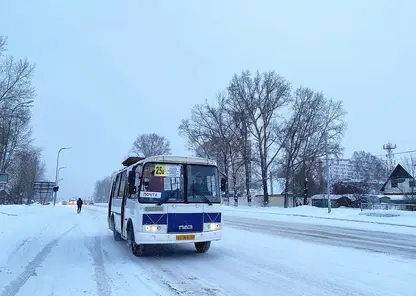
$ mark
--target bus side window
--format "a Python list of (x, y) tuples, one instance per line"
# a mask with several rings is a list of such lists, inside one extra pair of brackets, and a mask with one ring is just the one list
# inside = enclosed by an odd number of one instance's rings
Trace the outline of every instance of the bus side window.
[(118, 190), (117, 198), (122, 199), (124, 194), (124, 191), (127, 179), (127, 172), (125, 171), (123, 171), (120, 175), (121, 178), (120, 183)]
[(111, 201), (114, 197), (115, 190), (116, 186), (116, 178), (114, 177), (112, 181), (112, 183), (110, 195), (110, 199)]
[(142, 165), (140, 165), (136, 167), (135, 172), (135, 180), (136, 194), (132, 195), (129, 196), (130, 199), (137, 199), (140, 193), (140, 186), (142, 171)]
[(118, 194), (120, 187), (120, 180), (121, 175), (119, 173), (116, 178), (114, 191), (113, 195), (113, 199), (118, 199), (120, 198)]

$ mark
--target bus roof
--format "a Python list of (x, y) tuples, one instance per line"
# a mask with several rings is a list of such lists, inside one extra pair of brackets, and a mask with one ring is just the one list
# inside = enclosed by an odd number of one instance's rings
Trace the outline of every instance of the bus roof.
[(203, 165), (208, 165), (217, 166), (216, 161), (204, 158), (196, 157), (175, 156), (169, 155), (160, 155), (156, 156), (153, 156), (145, 158), (141, 157), (129, 157), (121, 163), (125, 166), (112, 174), (112, 177), (115, 177), (119, 173), (126, 170), (129, 171), (133, 166), (141, 164), (145, 164), (151, 162), (173, 163)]
[(215, 165), (216, 167), (216, 161), (204, 158), (196, 157), (192, 157), (165, 155), (156, 155), (158, 156), (153, 156), (145, 158), (141, 157), (130, 157), (121, 163), (125, 166), (122, 170), (137, 164), (144, 164), (150, 162), (176, 163), (187, 164)]
[(204, 158), (196, 157), (183, 156), (163, 155), (159, 155), (157, 156), (153, 156), (146, 158), (142, 161), (142, 163), (153, 162), (158, 162), (158, 161), (166, 163), (174, 163), (191, 164), (212, 165), (217, 166), (216, 161)]

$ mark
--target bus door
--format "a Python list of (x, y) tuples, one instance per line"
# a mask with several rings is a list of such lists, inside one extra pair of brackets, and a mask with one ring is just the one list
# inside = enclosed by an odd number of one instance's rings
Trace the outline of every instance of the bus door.
[(125, 214), (126, 202), (128, 194), (127, 177), (127, 172), (126, 170), (122, 172), (121, 176), (120, 193), (122, 194), (121, 209), (121, 235), (124, 236), (125, 236), (125, 226), (127, 222), (127, 219)]

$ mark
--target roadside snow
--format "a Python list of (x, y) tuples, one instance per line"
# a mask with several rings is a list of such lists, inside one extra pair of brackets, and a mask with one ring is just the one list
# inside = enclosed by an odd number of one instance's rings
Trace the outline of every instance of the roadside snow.
[[(261, 228), (245, 230), (229, 227), (225, 224), (223, 241), (214, 243), (207, 254), (197, 254), (192, 244), (176, 246), (158, 246), (153, 248), (145, 258), (135, 258), (124, 242), (115, 242), (107, 227), (105, 207), (86, 206), (78, 216), (74, 206), (32, 206), (0, 206), (0, 296), (88, 295), (111, 296), (144, 295), (276, 295), (299, 296), (315, 295), (338, 296), (414, 296), (413, 280), (416, 276), (415, 260), (394, 255), (314, 243), (288, 238), (272, 231), (261, 232)], [(238, 212), (227, 209), (225, 215)], [(264, 230), (269, 229), (265, 222)], [(273, 214), (260, 213), (261, 216)]]
[[(344, 208), (333, 208), (330, 214), (326, 208), (319, 208), (311, 206), (301, 206), (293, 208), (267, 207), (250, 207), (245, 205), (236, 207), (232, 206), (223, 206), (224, 216), (243, 217), (252, 218), (275, 221), (282, 221), (313, 224), (320, 225), (329, 225), (341, 227), (370, 230), (401, 233), (416, 234), (416, 212), (388, 210), (361, 211), (360, 209)], [(370, 213), (378, 216), (367, 216)], [(393, 215), (392, 217), (388, 216), (383, 216), (386, 214)]]

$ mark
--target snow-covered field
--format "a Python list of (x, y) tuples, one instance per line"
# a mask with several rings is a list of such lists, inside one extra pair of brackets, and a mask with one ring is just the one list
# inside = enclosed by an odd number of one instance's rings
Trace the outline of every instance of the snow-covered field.
[[(416, 228), (339, 220), (333, 219), (367, 220), (371, 222), (397, 224), (415, 226), (414, 217), (408, 212), (398, 217), (369, 217), (335, 208), (330, 220), (323, 211), (304, 207), (295, 209), (225, 208), (224, 240), (213, 243), (209, 252), (205, 254), (196, 253), (192, 244), (177, 246), (157, 246), (144, 258), (135, 258), (123, 242), (115, 242), (107, 227), (105, 206), (85, 206), (79, 216), (73, 206), (0, 206), (0, 296), (89, 295), (109, 296), (120, 295), (317, 295), (387, 295), (396, 296), (415, 295), (413, 281), (416, 276), (416, 235)], [(303, 211), (306, 216), (322, 216), (318, 218), (293, 216), (297, 211)], [(377, 227), (386, 232), (374, 232)]]

